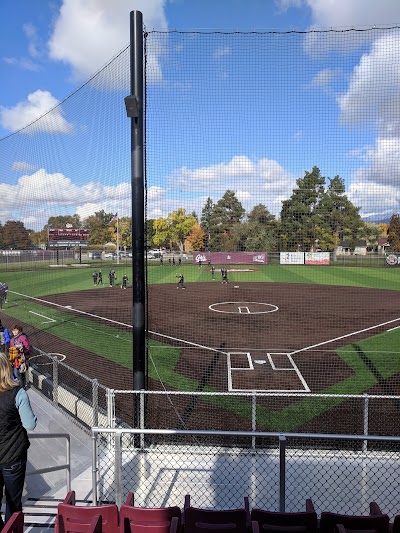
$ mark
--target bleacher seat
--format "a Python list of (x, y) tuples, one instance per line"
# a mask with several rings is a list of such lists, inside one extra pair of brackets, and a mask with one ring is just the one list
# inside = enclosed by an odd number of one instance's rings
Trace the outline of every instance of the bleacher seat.
[(12, 515), (5, 525), (2, 530), (2, 533), (23, 533), (24, 523), (24, 516), (22, 512), (16, 512), (12, 514)]
[(252, 533), (316, 533), (318, 524), (317, 515), (315, 511), (313, 503), (311, 499), (306, 499), (306, 510), (303, 512), (276, 512), (255, 508), (251, 512), (251, 517)]
[(55, 533), (79, 533), (89, 531), (88, 527), (93, 527), (93, 519), (101, 516), (101, 531), (104, 533), (117, 533), (119, 529), (118, 508), (116, 504), (111, 504), (96, 506), (76, 506), (75, 491), (70, 491), (67, 495), (63, 502), (58, 505), (55, 526)]
[(181, 509), (177, 506), (162, 508), (146, 508), (134, 506), (134, 497), (133, 493), (129, 493), (125, 503), (121, 506), (120, 513), (120, 533), (181, 533)]
[(190, 494), (185, 497), (184, 513), (183, 515), (184, 531), (189, 533), (223, 533), (229, 531), (237, 533), (243, 533), (249, 530), (250, 522), (249, 506), (247, 497), (244, 498), (244, 508), (225, 510), (211, 510), (192, 507), (190, 503)]

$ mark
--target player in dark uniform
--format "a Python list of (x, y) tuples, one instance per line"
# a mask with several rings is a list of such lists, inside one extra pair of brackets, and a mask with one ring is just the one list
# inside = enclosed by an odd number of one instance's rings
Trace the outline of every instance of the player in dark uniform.
[(98, 278), (98, 274), (97, 272), (93, 272), (92, 276), (94, 285), (96, 286), (97, 284)]
[(179, 278), (178, 279), (178, 284), (177, 288), (184, 289), (185, 289), (184, 282), (184, 278), (183, 274), (181, 274), (175, 277)]
[(122, 281), (121, 288), (125, 289), (127, 288), (128, 278), (128, 277), (125, 273), (123, 277), (122, 276)]
[(103, 281), (102, 272), (100, 269), (97, 276), (97, 285), (103, 285)]

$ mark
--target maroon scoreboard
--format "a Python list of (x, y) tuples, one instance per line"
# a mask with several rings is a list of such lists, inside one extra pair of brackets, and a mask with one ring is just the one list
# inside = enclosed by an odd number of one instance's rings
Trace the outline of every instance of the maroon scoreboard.
[(85, 229), (80, 229), (67, 228), (63, 229), (48, 229), (48, 245), (51, 247), (66, 247), (87, 246), (89, 243), (90, 231)]

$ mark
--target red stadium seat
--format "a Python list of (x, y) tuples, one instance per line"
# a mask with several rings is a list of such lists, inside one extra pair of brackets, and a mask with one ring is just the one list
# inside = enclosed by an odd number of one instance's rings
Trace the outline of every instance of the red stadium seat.
[(196, 508), (190, 506), (190, 497), (188, 494), (185, 498), (184, 516), (183, 519), (185, 532), (196, 533), (221, 533), (229, 531), (236, 533), (244, 533), (249, 530), (250, 520), (248, 502), (248, 498), (244, 498), (244, 507), (239, 509), (227, 510), (212, 510)]
[(348, 532), (355, 531), (373, 533), (389, 533), (389, 516), (381, 513), (378, 505), (373, 502), (370, 505), (370, 515), (360, 516), (346, 515), (328, 512), (322, 512), (320, 520), (320, 533), (335, 533), (335, 529), (338, 524)]
[(258, 533), (316, 533), (318, 524), (317, 516), (311, 499), (306, 499), (306, 510), (303, 512), (275, 512), (254, 508), (251, 512), (252, 533)]
[(162, 508), (146, 508), (134, 506), (134, 495), (129, 493), (125, 504), (122, 505), (120, 511), (120, 533), (181, 533), (181, 509), (177, 506)]
[(96, 526), (99, 515), (101, 519), (101, 527), (100, 531), (104, 533), (117, 533), (119, 529), (118, 512), (118, 507), (114, 504), (110, 504), (98, 506), (76, 506), (75, 492), (71, 491), (67, 495), (63, 502), (58, 505), (57, 515), (55, 525), (55, 533), (80, 533), (90, 531), (88, 528)]
[(24, 516), (22, 512), (14, 512), (8, 521), (5, 525), (2, 530), (2, 533), (23, 533), (24, 523)]

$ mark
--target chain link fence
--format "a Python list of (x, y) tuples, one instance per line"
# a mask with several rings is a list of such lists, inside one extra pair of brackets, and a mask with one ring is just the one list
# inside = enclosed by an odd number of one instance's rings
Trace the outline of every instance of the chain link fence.
[[(63, 362), (61, 354), (49, 354), (35, 348), (30, 359), (29, 380), (44, 396), (87, 429), (96, 426), (111, 428), (141, 427), (139, 429), (210, 430), (217, 432), (223, 427), (231, 431), (265, 431), (315, 433), (333, 434), (366, 435), (400, 435), (400, 396), (390, 395), (363, 395), (258, 392), (146, 391), (113, 390), (100, 384), (97, 379), (92, 379)], [(236, 436), (233, 440), (223, 432), (224, 440), (220, 440), (217, 434), (209, 435), (207, 445), (239, 445), (248, 446), (248, 440), (238, 441)], [(152, 436), (153, 444), (191, 444), (184, 435), (171, 437), (158, 434)], [(250, 444), (254, 450), (258, 447), (257, 439), (253, 439)]]
[[(273, 510), (304, 511), (305, 499), (311, 497), (318, 513), (325, 511), (353, 514), (367, 514), (369, 502), (376, 501), (384, 511), (393, 517), (399, 511), (400, 497), (396, 487), (400, 469), (399, 458), (400, 437), (393, 437), (305, 434), (285, 434), (254, 432), (183, 431), (149, 430), (106, 430), (93, 427), (94, 445), (93, 455), (96, 465), (93, 481), (95, 500), (121, 503), (129, 492), (135, 492), (135, 504), (142, 506), (183, 506), (184, 496), (190, 493), (192, 506), (217, 509), (242, 507), (244, 496), (249, 496), (251, 506)], [(159, 441), (167, 435), (177, 441), (182, 437), (191, 444), (170, 446), (144, 444), (149, 439)], [(220, 440), (247, 441), (247, 447), (234, 446), (226, 447), (210, 446), (208, 442), (216, 438)], [(260, 444), (256, 451), (250, 444), (254, 439)]]
[[(117, 391), (108, 389), (65, 364), (57, 356), (34, 350), (29, 371), (29, 381), (56, 406), (86, 430), (93, 428), (93, 487), (95, 500), (123, 502), (129, 491), (135, 492), (135, 503), (145, 506), (183, 505), (184, 496), (190, 493), (192, 505), (207, 508), (229, 508), (242, 506), (244, 496), (249, 496), (251, 505), (276, 510), (303, 511), (305, 499), (311, 497), (318, 512), (327, 511), (365, 515), (370, 501), (377, 501), (383, 511), (394, 517), (400, 505), (400, 497), (396, 488), (400, 470), (400, 438), (374, 434), (375, 426), (371, 427), (369, 414), (372, 408), (385, 417), (386, 405), (397, 407), (400, 398), (362, 395), (349, 398), (343, 395), (285, 395), (286, 399), (308, 400), (318, 407), (326, 401), (335, 403), (350, 402), (346, 411), (339, 411), (344, 418), (341, 432), (330, 434), (313, 433), (267, 432), (258, 430), (258, 406), (279, 396), (274, 394), (216, 393), (189, 393), (166, 391)], [(242, 429), (229, 431), (206, 428), (184, 429), (182, 414), (196, 401), (220, 407), (234, 400), (246, 403), (249, 419)], [(140, 429), (131, 429), (125, 410), (119, 408), (126, 403), (131, 406), (131, 415), (135, 409)], [(149, 424), (148, 413), (160, 409), (157, 430)], [(348, 433), (342, 430), (347, 427), (354, 429)]]

